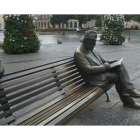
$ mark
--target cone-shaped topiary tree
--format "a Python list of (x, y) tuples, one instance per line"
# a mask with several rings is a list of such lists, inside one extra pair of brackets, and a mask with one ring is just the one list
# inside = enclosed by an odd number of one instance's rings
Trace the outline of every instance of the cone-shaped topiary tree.
[(101, 41), (105, 44), (113, 44), (118, 45), (122, 44), (125, 40), (125, 38), (122, 34), (122, 33), (124, 29), (124, 25), (125, 21), (124, 20), (124, 16), (122, 15), (105, 15), (104, 18), (103, 25), (103, 29), (101, 37)]
[(40, 42), (37, 35), (35, 30), (35, 26), (33, 22), (34, 22), (34, 17), (30, 15), (5, 15), (3, 16), (5, 24), (4, 31), (4, 41), (2, 45), (2, 49), (6, 52), (4, 53), (13, 54), (19, 54), (28, 53), (37, 52), (40, 48)]

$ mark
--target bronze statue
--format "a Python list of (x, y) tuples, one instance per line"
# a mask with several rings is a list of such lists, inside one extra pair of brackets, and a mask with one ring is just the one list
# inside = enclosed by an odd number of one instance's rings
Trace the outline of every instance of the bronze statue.
[(113, 68), (110, 67), (110, 64), (115, 62), (118, 60), (108, 61), (106, 60), (101, 57), (95, 48), (94, 48), (96, 44), (97, 34), (96, 32), (92, 30), (88, 30), (85, 35), (84, 38), (82, 45), (77, 48), (74, 54), (74, 58), (79, 71), (81, 74), (85, 82), (90, 85), (95, 86), (95, 85), (105, 87), (103, 86), (107, 86), (109, 84), (115, 83), (115, 86), (118, 93), (122, 101), (124, 106), (132, 108), (140, 109), (140, 104), (134, 101), (132, 97), (136, 98), (140, 98), (140, 93), (135, 90), (134, 86), (131, 82), (127, 71), (124, 65), (122, 64), (117, 66)]

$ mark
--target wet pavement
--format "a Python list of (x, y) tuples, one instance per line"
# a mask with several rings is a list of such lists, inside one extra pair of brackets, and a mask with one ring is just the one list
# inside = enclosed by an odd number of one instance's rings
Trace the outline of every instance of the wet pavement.
[[(73, 56), (75, 49), (82, 43), (78, 40), (80, 39), (82, 35), (64, 35), (66, 36), (60, 35), (40, 35), (39, 38), (43, 40), (42, 41), (41, 49), (36, 53), (17, 55), (13, 55), (5, 54), (2, 49), (1, 51), (0, 49), (0, 58), (2, 61), (2, 63), (5, 68), (5, 74), (24, 69), (29, 68), (43, 64), (51, 62)], [(118, 95), (114, 87), (112, 89), (108, 91), (110, 98), (111, 102), (106, 102), (106, 96), (104, 95), (101, 97), (96, 101), (88, 108), (69, 123), (68, 125), (140, 125), (140, 110), (132, 109), (124, 107), (123, 107)], [(100, 52), (101, 56), (105, 58), (110, 60), (124, 58), (123, 62), (127, 69), (131, 79), (133, 81), (134, 85), (140, 93), (140, 43), (132, 43), (126, 42), (121, 45), (103, 45), (103, 43), (99, 41), (97, 41), (96, 49)], [(57, 38), (62, 38), (63, 42), (62, 44), (57, 44)], [(1, 32), (0, 35), (0, 40), (1, 42), (3, 36)], [(140, 99), (136, 99), (136, 101), (140, 102)]]
[[(62, 39), (63, 37), (63, 43), (70, 42), (77, 42), (78, 39), (84, 35), (82, 34), (77, 34), (63, 35), (59, 34), (61, 35), (39, 35), (39, 39), (43, 41), (40, 43), (45, 44), (57, 44), (57, 41), (60, 37)], [(126, 31), (123, 33), (126, 38), (125, 42), (128, 42), (128, 39), (129, 31)], [(0, 41), (3, 41), (4, 36), (2, 31), (0, 31)], [(99, 41), (100, 37), (101, 33), (100, 34), (99, 32), (97, 37)]]
[[(63, 35), (59, 34), (61, 35), (39, 35), (39, 40), (43, 40), (41, 42), (41, 44), (57, 44), (57, 41), (60, 37), (62, 39), (63, 43), (74, 42), (78, 42), (76, 41), (80, 39), (79, 38), (83, 36), (83, 34), (76, 34), (70, 35), (72, 34), (68, 35)], [(3, 41), (4, 36), (2, 31), (0, 31), (0, 41)]]

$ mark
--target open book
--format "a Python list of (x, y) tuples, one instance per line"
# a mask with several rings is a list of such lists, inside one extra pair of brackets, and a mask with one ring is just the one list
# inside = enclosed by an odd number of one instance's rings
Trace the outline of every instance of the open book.
[(110, 68), (117, 67), (115, 66), (121, 65), (121, 63), (123, 60), (123, 58), (119, 60), (111, 64), (110, 63)]

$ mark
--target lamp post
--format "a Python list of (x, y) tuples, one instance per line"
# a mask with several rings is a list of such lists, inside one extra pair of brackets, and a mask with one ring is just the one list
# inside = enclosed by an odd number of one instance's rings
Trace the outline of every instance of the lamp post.
[(63, 17), (63, 35), (65, 35), (64, 28), (64, 14)]
[(37, 31), (37, 17), (35, 17), (36, 29), (36, 33)]

